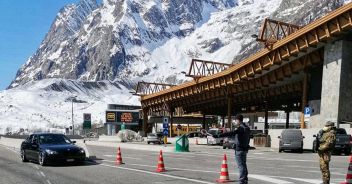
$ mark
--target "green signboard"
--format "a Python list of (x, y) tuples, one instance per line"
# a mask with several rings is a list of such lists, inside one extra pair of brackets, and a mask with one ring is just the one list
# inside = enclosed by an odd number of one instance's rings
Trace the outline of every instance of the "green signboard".
[(83, 124), (83, 129), (91, 129), (91, 114), (89, 113), (84, 113), (83, 116), (84, 121)]
[(189, 141), (187, 137), (188, 136), (183, 135), (176, 140), (175, 151), (178, 152), (189, 152)]

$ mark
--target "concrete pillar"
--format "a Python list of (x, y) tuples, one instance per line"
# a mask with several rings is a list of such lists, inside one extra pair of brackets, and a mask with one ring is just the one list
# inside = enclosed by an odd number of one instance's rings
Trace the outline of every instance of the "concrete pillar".
[(305, 121), (304, 110), (308, 102), (307, 103), (308, 93), (308, 73), (305, 69), (304, 73), (303, 86), (302, 99), (301, 116), (300, 125), (301, 129), (304, 129), (305, 127)]
[(264, 134), (267, 135), (268, 135), (269, 124), (268, 123), (268, 102), (265, 102), (265, 115), (264, 130)]
[(222, 116), (222, 127), (225, 127), (225, 116)]
[(290, 113), (290, 112), (288, 109), (286, 112), (286, 123), (285, 128), (288, 129), (289, 127)]
[(228, 110), (227, 116), (228, 120), (227, 123), (226, 128), (231, 128), (232, 126), (232, 108), (233, 104), (232, 102), (232, 98), (230, 95), (227, 100), (227, 104), (228, 106), (227, 110)]
[(142, 131), (143, 136), (146, 136), (147, 135), (148, 123), (148, 113), (149, 109), (147, 108), (143, 108), (143, 120), (142, 129), (143, 133)]
[(352, 49), (352, 42), (343, 40), (339, 40), (325, 46), (324, 51), (324, 60), (322, 82), (320, 114), (310, 118), (312, 123), (312, 127), (318, 128), (323, 127), (326, 121), (341, 122), (352, 122), (352, 113), (351, 109), (352, 105)]
[(172, 110), (169, 112), (170, 116), (170, 130), (169, 128), (170, 133), (169, 137), (172, 137), (173, 133), (173, 110)]

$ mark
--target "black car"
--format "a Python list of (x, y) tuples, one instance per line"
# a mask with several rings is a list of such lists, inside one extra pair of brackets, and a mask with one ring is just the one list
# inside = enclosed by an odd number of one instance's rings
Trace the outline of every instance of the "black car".
[(26, 140), (22, 142), (21, 147), (21, 160), (24, 162), (30, 161), (29, 160), (38, 162), (42, 166), (50, 164), (59, 163), (69, 163), (73, 162), (82, 164), (85, 160), (86, 157), (84, 149), (74, 145), (75, 141), (72, 141), (63, 134), (39, 133), (41, 134), (31, 134)]

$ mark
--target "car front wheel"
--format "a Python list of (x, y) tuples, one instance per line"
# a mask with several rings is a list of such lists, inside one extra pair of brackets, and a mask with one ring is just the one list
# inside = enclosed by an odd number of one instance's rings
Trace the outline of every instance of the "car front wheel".
[(22, 149), (21, 152), (21, 158), (22, 162), (28, 162), (28, 158), (27, 160), (25, 150)]
[(46, 156), (44, 152), (40, 152), (42, 153), (39, 153), (39, 158), (38, 159), (39, 163), (41, 166), (45, 166), (46, 164)]

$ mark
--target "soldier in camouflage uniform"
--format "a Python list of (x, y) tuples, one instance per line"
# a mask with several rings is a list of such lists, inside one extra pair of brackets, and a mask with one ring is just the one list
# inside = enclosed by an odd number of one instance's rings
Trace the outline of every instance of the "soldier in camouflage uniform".
[(330, 177), (329, 164), (331, 156), (331, 154), (334, 148), (336, 139), (336, 134), (333, 122), (328, 121), (323, 129), (319, 131), (318, 138), (319, 142), (318, 153), (319, 157), (320, 167), (322, 174), (323, 184), (329, 184), (330, 182)]

